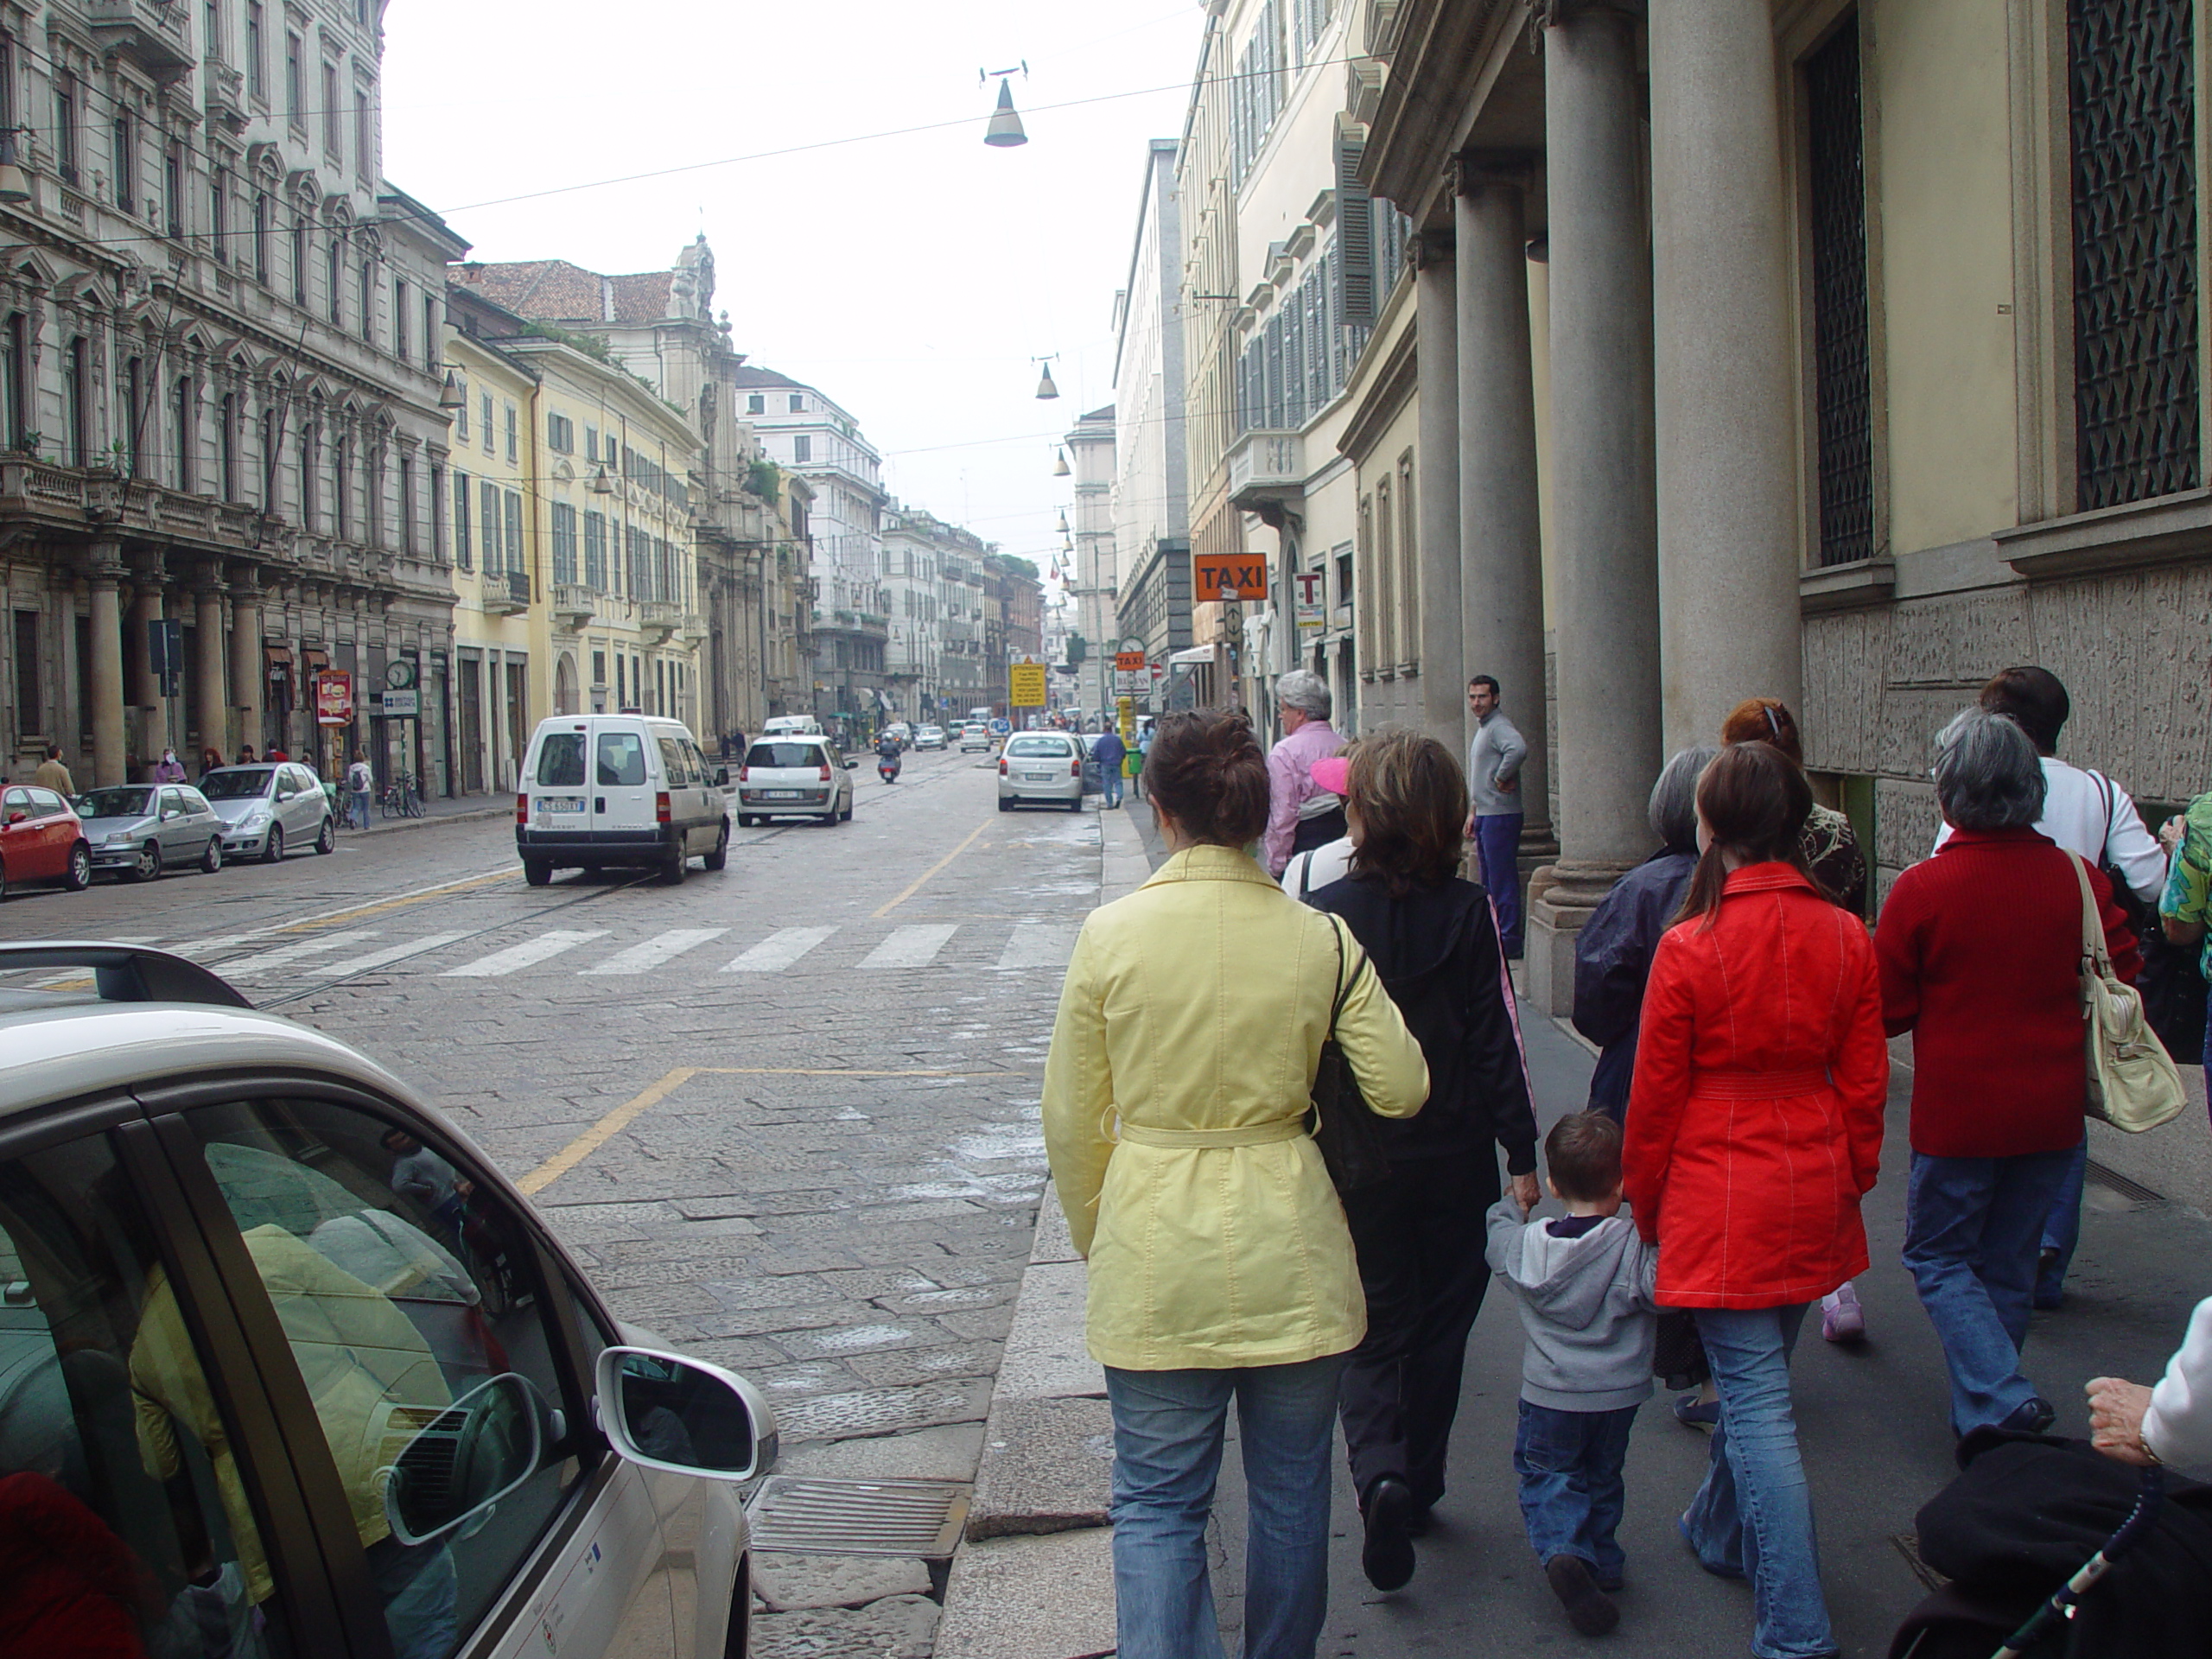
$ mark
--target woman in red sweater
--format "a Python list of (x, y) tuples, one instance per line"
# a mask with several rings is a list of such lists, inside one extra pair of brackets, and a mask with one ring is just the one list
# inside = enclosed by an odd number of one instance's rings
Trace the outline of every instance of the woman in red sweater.
[(1774, 747), (1751, 743), (1726, 748), (1703, 773), (1697, 792), (1701, 853), (1679, 922), (1660, 939), (1646, 992), (1626, 1125), (1625, 1186), (1641, 1234), (1659, 1244), (1657, 1301), (1693, 1310), (1720, 1398), (1707, 1479), (1679, 1525), (1707, 1571), (1753, 1580), (1756, 1619), (1752, 1651), (1764, 1659), (1806, 1659), (1836, 1650), (1821, 1585), (1810, 1503), (1793, 1420), (1787, 1363), (1808, 1307), (1869, 1264), (1859, 1203), (1878, 1176), (1889, 1065), (1872, 949), (1863, 923), (1829, 901), (1808, 871), (1799, 837), (1813, 802), (1802, 771)]
[(2083, 908), (2076, 867), (2087, 869), (2116, 971), (2132, 982), (2139, 963), (2137, 945), (2103, 876), (2031, 828), (2044, 810), (2044, 776), (2033, 743), (2009, 717), (1976, 709), (1959, 715), (1938, 734), (1934, 772), (1938, 802), (1953, 833), (1936, 855), (1900, 874), (1881, 913), (1876, 941), (1887, 1031), (1915, 1033), (1905, 1262), (1944, 1349), (1952, 1383), (1951, 1426), (1959, 1435), (1986, 1424), (2041, 1433), (2056, 1414), (2020, 1372), (2044, 1224), (2084, 1132), (2086, 1035), (2080, 988)]

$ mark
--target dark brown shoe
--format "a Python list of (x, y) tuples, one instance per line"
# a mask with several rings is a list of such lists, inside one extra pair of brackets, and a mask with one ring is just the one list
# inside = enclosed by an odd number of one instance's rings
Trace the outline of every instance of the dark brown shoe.
[(1590, 1565), (1577, 1556), (1561, 1554), (1545, 1563), (1545, 1575), (1576, 1632), (1587, 1637), (1607, 1634), (1616, 1627), (1620, 1618), (1616, 1604), (1598, 1587)]

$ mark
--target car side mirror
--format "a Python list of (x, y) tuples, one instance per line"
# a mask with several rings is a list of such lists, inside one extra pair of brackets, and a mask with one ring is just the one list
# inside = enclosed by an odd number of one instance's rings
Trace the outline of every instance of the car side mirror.
[(772, 1411), (759, 1393), (734, 1373), (707, 1363), (641, 1348), (617, 1346), (604, 1349), (597, 1358), (595, 1408), (601, 1428), (619, 1456), (647, 1468), (736, 1483), (766, 1472), (774, 1465), (779, 1444)]
[(385, 1515), (393, 1537), (404, 1546), (422, 1545), (470, 1523), (487, 1520), (499, 1502), (537, 1472), (547, 1446), (567, 1439), (563, 1414), (548, 1405), (529, 1380), (513, 1372), (491, 1377), (445, 1408), (393, 1402), (388, 1408), (386, 1440), (406, 1433), (390, 1465), (381, 1470)]
[(727, 765), (717, 768), (714, 775), (714, 785), (718, 787), (727, 787), (730, 781), (729, 771)]
[(847, 770), (857, 770), (859, 762), (855, 760), (848, 756), (843, 761), (843, 767)]
[(16, 810), (9, 812), (5, 822), (10, 826), (28, 821), (29, 815), (26, 810)]

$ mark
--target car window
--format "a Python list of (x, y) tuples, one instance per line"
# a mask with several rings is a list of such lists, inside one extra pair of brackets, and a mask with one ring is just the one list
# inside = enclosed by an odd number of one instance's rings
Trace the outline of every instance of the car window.
[(693, 740), (683, 740), (683, 747), (692, 770), (696, 781), (703, 785), (711, 782), (715, 768)]
[(0, 810), (11, 812), (19, 811), (28, 813), (29, 810), (29, 800), (28, 791), (21, 788), (5, 790), (4, 795), (0, 795)]
[(547, 734), (542, 741), (536, 777), (540, 786), (581, 788), (585, 783), (585, 734), (578, 731)]
[[(90, 1137), (0, 1164), (0, 1508), (13, 1539), (0, 1560), (0, 1596), (15, 1652), (287, 1655), (296, 1651), (263, 1546), (264, 1527), (232, 1449), (235, 1427), (219, 1409), (137, 1199), (103, 1137)], [(47, 1546), (44, 1561), (26, 1547), (35, 1538)]]
[(749, 767), (774, 768), (810, 768), (827, 764), (827, 753), (819, 744), (797, 741), (756, 742), (748, 753), (746, 764)]
[(294, 766), (288, 768), (290, 787), (298, 791), (304, 793), (315, 792), (321, 788), (320, 782), (314, 774), (304, 767)]
[(679, 742), (673, 738), (661, 736), (657, 738), (657, 744), (661, 755), (666, 784), (671, 788), (687, 787), (696, 781), (691, 774), (689, 762)]
[(147, 815), (151, 791), (145, 787), (113, 786), (88, 791), (79, 798), (78, 808), (80, 816), (90, 817), (137, 817)]
[(198, 791), (188, 786), (180, 786), (177, 792), (184, 807), (190, 812), (203, 812), (209, 810), (207, 801)]
[(212, 800), (257, 798), (267, 794), (274, 772), (271, 768), (255, 767), (223, 770), (206, 774), (201, 780), (201, 792)]
[[(315, 1100), (264, 1099), (198, 1109), (186, 1116), (276, 1306), (345, 1486), (399, 1659), (445, 1659), (503, 1590), (553, 1517), (582, 1471), (550, 1416), (565, 1402), (554, 1338), (538, 1294), (534, 1252), (521, 1219), (455, 1163), (385, 1119), (352, 1106)], [(435, 1438), (493, 1377), (524, 1378), (540, 1407), (543, 1452), (524, 1482), (498, 1502), (483, 1522), (411, 1542), (395, 1529), (384, 1486), (418, 1434)]]
[(1071, 757), (1066, 740), (1049, 737), (1016, 737), (1008, 743), (1007, 753), (1010, 758), (1042, 757), (1064, 760)]
[(635, 732), (616, 731), (598, 734), (596, 757), (596, 782), (598, 786), (643, 785), (646, 779), (645, 757), (641, 736)]
[(67, 801), (56, 791), (33, 786), (28, 792), (33, 811), (41, 817), (57, 815), (68, 810)]

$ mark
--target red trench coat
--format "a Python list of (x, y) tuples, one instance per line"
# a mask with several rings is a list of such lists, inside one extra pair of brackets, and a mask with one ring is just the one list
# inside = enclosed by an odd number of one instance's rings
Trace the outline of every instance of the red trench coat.
[(1869, 1266), (1859, 1200), (1878, 1179), (1889, 1068), (1874, 950), (1862, 921), (1825, 900), (1794, 868), (1777, 862), (1747, 867), (1729, 874), (1717, 918), (1681, 923), (1662, 937), (1649, 977), (1625, 1129), (1624, 1185), (1642, 1236), (1658, 1244), (1657, 1300), (1665, 1306), (1749, 1309), (1797, 1304), (1820, 1298)]

